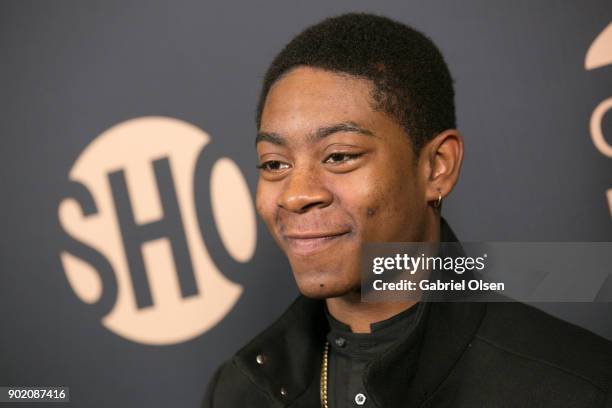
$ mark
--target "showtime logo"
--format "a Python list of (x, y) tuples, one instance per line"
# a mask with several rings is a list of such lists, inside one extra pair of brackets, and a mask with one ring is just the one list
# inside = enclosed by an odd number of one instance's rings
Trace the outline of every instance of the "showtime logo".
[(256, 219), (251, 195), (239, 167), (231, 159), (206, 155), (210, 137), (198, 127), (176, 119), (164, 117), (142, 117), (118, 124), (98, 136), (79, 156), (69, 173), (71, 188), (69, 196), (60, 202), (58, 212), (60, 223), (67, 235), (66, 243), (60, 257), (67, 279), (76, 295), (93, 310), (106, 328), (127, 339), (144, 344), (159, 345), (173, 344), (194, 338), (217, 324), (232, 308), (242, 293), (242, 287), (226, 278), (211, 256), (212, 249), (207, 248), (205, 231), (215, 231), (214, 237), (221, 247), (224, 257), (235, 263), (247, 263), (254, 254), (256, 245)]
[[(607, 66), (612, 64), (612, 23), (610, 23), (596, 38), (590, 46), (585, 57), (585, 70), (592, 70)], [(593, 143), (599, 152), (608, 158), (612, 158), (612, 145), (606, 141), (602, 129), (602, 122), (606, 113), (612, 111), (612, 96), (601, 102), (594, 110), (591, 116), (590, 125), (590, 130)], [(612, 188), (607, 190), (606, 194), (611, 217), (612, 217)]]

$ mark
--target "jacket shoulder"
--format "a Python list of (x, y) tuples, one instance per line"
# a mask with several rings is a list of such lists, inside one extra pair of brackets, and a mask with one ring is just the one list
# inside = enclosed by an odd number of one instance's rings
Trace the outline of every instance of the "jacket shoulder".
[(610, 390), (612, 383), (612, 342), (582, 328), (557, 318), (531, 306), (516, 302), (492, 302), (487, 305), (487, 310), (476, 336), (477, 339), (517, 359), (527, 360), (570, 375), (587, 382), (604, 392)]
[[(321, 308), (321, 301), (305, 298), (299, 295), (295, 300), (279, 317), (234, 354), (232, 358), (221, 366), (213, 376), (207, 388), (203, 406), (207, 408), (221, 408), (242, 406), (257, 407), (261, 406), (270, 407), (282, 406), (284, 400), (289, 401), (290, 397), (283, 396), (279, 393), (289, 379), (279, 374), (284, 365), (301, 368), (293, 371), (293, 390), (306, 388), (311, 382), (310, 372), (316, 363), (309, 358), (312, 354), (307, 346), (314, 341), (312, 338), (315, 331), (321, 329), (317, 318)], [(263, 366), (257, 360), (261, 353), (266, 362)], [(295, 352), (295, 345), (299, 345), (299, 353)], [(316, 342), (317, 348), (320, 343)]]
[(202, 408), (226, 408), (240, 406), (244, 406), (246, 402), (251, 406), (273, 406), (273, 402), (269, 400), (266, 394), (260, 391), (242, 371), (235, 364), (234, 359), (230, 359), (219, 366), (211, 378), (207, 386), (203, 399)]

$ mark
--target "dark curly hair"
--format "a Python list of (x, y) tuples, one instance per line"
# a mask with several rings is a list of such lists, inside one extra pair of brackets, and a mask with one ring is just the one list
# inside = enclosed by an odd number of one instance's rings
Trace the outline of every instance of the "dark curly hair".
[(402, 126), (411, 139), (416, 152), (433, 137), (444, 130), (456, 127), (453, 81), (448, 68), (441, 53), (432, 41), (422, 33), (408, 26), (385, 17), (362, 13), (350, 13), (326, 19), (306, 29), (289, 42), (275, 58), (266, 72), (257, 108), (256, 119), (259, 129), (264, 102), (271, 86), (286, 73), (297, 66), (311, 66), (334, 72), (346, 73), (372, 81), (374, 88), (372, 96), (374, 109), (386, 112)]

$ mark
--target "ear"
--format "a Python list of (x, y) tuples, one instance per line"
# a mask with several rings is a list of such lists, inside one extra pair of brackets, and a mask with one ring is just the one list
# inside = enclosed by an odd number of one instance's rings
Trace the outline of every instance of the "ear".
[(438, 203), (439, 197), (444, 198), (451, 192), (459, 177), (461, 165), (463, 160), (464, 148), (463, 138), (457, 129), (449, 129), (440, 133), (424, 146), (421, 152), (419, 161), (422, 172), (422, 181), (424, 181), (427, 202), (435, 208)]

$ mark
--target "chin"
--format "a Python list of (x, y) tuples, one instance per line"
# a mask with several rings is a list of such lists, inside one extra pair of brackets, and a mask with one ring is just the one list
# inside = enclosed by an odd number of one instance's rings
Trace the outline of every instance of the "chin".
[(322, 299), (342, 296), (356, 289), (360, 290), (361, 286), (361, 280), (359, 264), (359, 257), (351, 252), (343, 251), (336, 251), (332, 257), (329, 252), (317, 256), (303, 257), (287, 256), (297, 285), (300, 293), (309, 298)]
[(318, 274), (314, 276), (301, 276), (295, 274), (296, 283), (301, 294), (308, 298), (319, 299), (324, 299), (338, 297), (342, 296), (360, 289), (361, 281), (353, 282), (348, 280), (336, 279), (336, 276), (331, 277), (324, 274)]

